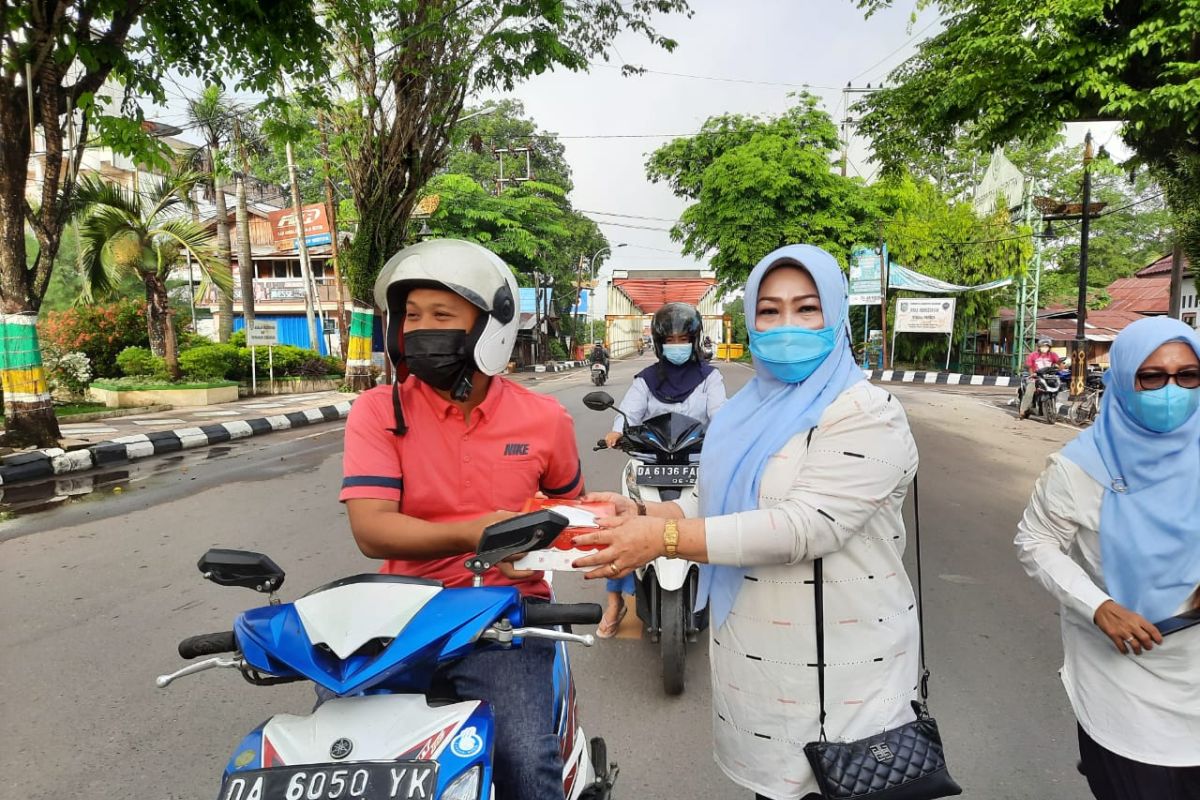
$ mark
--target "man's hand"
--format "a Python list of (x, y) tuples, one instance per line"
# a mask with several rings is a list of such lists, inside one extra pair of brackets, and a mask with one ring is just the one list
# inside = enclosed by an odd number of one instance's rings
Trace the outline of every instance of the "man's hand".
[(615, 506), (618, 517), (627, 517), (638, 516), (638, 509), (635, 501), (621, 494), (612, 492), (593, 492), (584, 494), (581, 500), (586, 503), (610, 503)]
[(1126, 654), (1131, 650), (1136, 655), (1151, 650), (1154, 644), (1161, 644), (1163, 640), (1161, 634), (1154, 625), (1140, 615), (1123, 607), (1110, 599), (1099, 606), (1094, 615), (1094, 622), (1111, 641), (1120, 653)]

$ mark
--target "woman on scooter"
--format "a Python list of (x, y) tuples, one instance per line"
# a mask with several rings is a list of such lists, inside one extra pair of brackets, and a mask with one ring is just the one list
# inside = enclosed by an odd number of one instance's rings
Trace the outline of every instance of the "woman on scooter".
[[(613, 448), (622, 436), (626, 417), (633, 426), (653, 417), (672, 412), (683, 414), (707, 425), (727, 397), (722, 375), (702, 357), (701, 340), (703, 333), (702, 317), (695, 307), (680, 301), (664, 304), (654, 313), (651, 327), (653, 347), (658, 362), (638, 373), (618, 407), (624, 416), (617, 415), (612, 431), (605, 435), (606, 444)], [(634, 594), (634, 579), (632, 573), (621, 580), (609, 580), (606, 587), (608, 594), (605, 614), (596, 632), (601, 639), (614, 636), (627, 610), (622, 594)]]
[(1052, 458), (1037, 483), (1015, 538), (1019, 558), (1028, 573), (1060, 602), (1064, 663), (1060, 674), (1075, 716), (1082, 770), (1097, 800), (1193, 800), (1200, 797), (1200, 626), (1177, 630), (1164, 639), (1165, 621), (1200, 606), (1200, 372), (1200, 336), (1186, 324), (1174, 319), (1150, 318), (1131, 323), (1113, 342), (1100, 412), (1094, 424)]
[(914, 594), (902, 562), (905, 539), (902, 506), (919, 461), (904, 410), (894, 395), (865, 381), (850, 352), (846, 280), (834, 257), (816, 246), (792, 245), (772, 252), (753, 269), (743, 302), (757, 375), (725, 405), (706, 433), (697, 489), (672, 503), (646, 504), (646, 517), (623, 495), (607, 493), (589, 496), (617, 504), (620, 517), (603, 521), (604, 531), (576, 537), (576, 543), (608, 545), (575, 564), (594, 568), (588, 578), (620, 578), (639, 565), (665, 555), (711, 564), (701, 588), (710, 603), (711, 664), (716, 762), (735, 783), (774, 800), (819, 798), (819, 790), (803, 748), (821, 734), (817, 670), (805, 667), (816, 662), (814, 560), (822, 558), (826, 618), (839, 620), (824, 627), (829, 650), (825, 729), (829, 740), (857, 739), (911, 722), (919, 670), (918, 621)]

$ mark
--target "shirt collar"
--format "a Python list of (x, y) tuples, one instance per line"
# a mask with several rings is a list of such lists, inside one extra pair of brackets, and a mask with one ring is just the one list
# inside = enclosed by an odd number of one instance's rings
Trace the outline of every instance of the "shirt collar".
[[(439, 419), (444, 420), (448, 417), (457, 409), (456, 405), (447, 400), (430, 386), (413, 376), (412, 381), (415, 385), (415, 391), (424, 398)], [(504, 381), (498, 376), (492, 376), (487, 393), (482, 403), (474, 410), (473, 415), (480, 414), (487, 420), (493, 417), (500, 402)]]

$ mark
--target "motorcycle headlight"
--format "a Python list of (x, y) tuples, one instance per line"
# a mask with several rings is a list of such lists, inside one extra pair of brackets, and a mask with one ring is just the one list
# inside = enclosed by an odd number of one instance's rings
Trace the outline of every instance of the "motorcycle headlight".
[(441, 795), (442, 800), (479, 800), (479, 790), (481, 771), (481, 767), (476, 765), (462, 774), (453, 781)]

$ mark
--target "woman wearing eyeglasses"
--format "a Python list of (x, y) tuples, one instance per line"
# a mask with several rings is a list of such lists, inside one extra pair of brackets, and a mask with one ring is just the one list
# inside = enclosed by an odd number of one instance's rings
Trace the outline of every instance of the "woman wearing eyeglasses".
[(1061, 676), (1077, 720), (1082, 769), (1097, 800), (1195, 800), (1200, 797), (1200, 625), (1163, 637), (1155, 623), (1185, 611), (1197, 601), (1200, 564), (1200, 336), (1183, 322), (1153, 317), (1132, 323), (1114, 342), (1101, 411), (1095, 423), (1050, 459), (1019, 525), (1015, 543), (1024, 569), (1060, 601), (1064, 652)]

